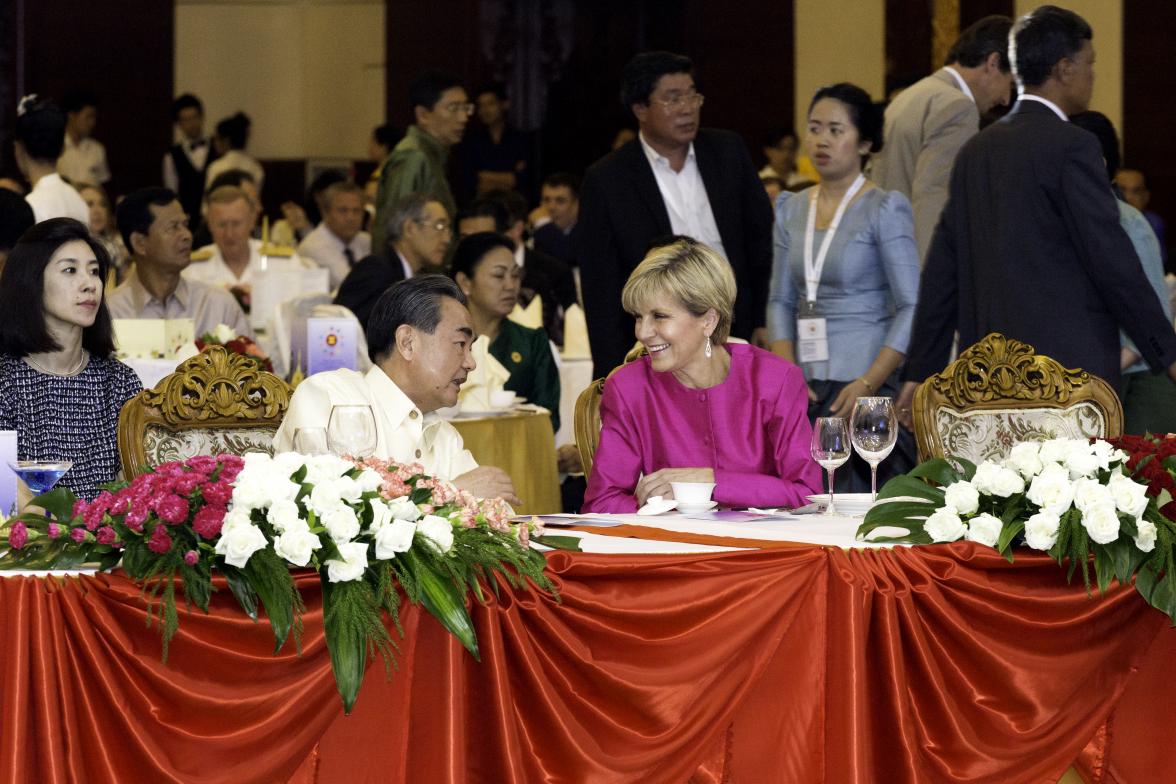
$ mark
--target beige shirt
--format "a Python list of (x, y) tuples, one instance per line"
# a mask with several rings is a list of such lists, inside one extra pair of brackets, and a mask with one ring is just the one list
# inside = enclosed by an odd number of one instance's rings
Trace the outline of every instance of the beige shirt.
[(402, 463), (420, 463), (427, 474), (451, 480), (478, 467), (470, 452), (464, 448), (462, 437), (452, 425), (434, 413), (423, 414), (381, 368), (376, 365), (365, 373), (344, 369), (315, 374), (304, 380), (295, 391), (285, 418), (273, 441), (275, 452), (292, 451), (295, 431), (306, 428), (327, 428), (333, 405), (370, 405), (376, 420), (377, 444), (374, 456)]
[(221, 289), (181, 278), (174, 292), (163, 303), (145, 289), (134, 268), (127, 279), (107, 296), (106, 303), (112, 317), (118, 319), (168, 319), (191, 318), (194, 322), (196, 337), (211, 332), (221, 323), (233, 328), (239, 335), (254, 337), (245, 315), (232, 295)]

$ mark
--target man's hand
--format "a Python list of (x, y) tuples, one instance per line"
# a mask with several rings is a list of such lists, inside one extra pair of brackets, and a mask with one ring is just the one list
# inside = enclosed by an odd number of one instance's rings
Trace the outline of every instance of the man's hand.
[(917, 382), (909, 381), (905, 382), (895, 403), (896, 414), (900, 424), (909, 430), (913, 430), (913, 418), (912, 413), (914, 394), (918, 384)]
[(575, 444), (563, 444), (557, 450), (557, 468), (560, 473), (569, 474), (583, 473), (583, 467), (579, 450)]
[(649, 497), (660, 496), (664, 498), (674, 498), (670, 482), (688, 482), (711, 483), (715, 481), (713, 468), (669, 468), (660, 470), (645, 476), (639, 481), (634, 491), (639, 507), (644, 505)]
[(501, 498), (513, 506), (517, 506), (523, 503), (516, 495), (512, 480), (506, 472), (499, 468), (491, 466), (480, 466), (453, 479), (453, 484), (460, 489), (480, 498)]

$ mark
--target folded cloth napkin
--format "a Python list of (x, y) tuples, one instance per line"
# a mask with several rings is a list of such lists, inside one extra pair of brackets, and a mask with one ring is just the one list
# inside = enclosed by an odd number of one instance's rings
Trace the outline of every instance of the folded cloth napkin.
[(564, 328), (564, 347), (561, 355), (566, 359), (581, 358), (590, 358), (591, 356), (585, 317), (584, 311), (579, 304), (573, 304), (565, 311)]
[(501, 392), (510, 375), (506, 368), (489, 353), (489, 339), (484, 335), (480, 335), (470, 349), (477, 366), (468, 376), (459, 393), (459, 404), (462, 411), (486, 411), (494, 409), (491, 398), (493, 392)]
[(543, 328), (543, 304), (541, 296), (536, 294), (525, 309), (516, 303), (516, 305), (512, 312), (508, 315), (509, 319), (522, 326), (534, 329)]

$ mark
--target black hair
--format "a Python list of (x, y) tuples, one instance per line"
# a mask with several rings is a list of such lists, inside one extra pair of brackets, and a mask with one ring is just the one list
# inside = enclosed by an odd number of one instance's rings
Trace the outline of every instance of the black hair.
[(473, 279), (477, 268), (488, 253), (495, 248), (505, 248), (513, 254), (516, 248), (515, 243), (511, 239), (496, 232), (479, 232), (462, 238), (456, 247), (451, 264), (450, 275), (455, 280), (459, 272), (465, 274), (468, 278)]
[(398, 128), (391, 124), (384, 124), (374, 128), (372, 136), (377, 143), (391, 150), (403, 137), (403, 133)]
[(1046, 82), (1056, 64), (1064, 58), (1073, 58), (1082, 48), (1084, 42), (1092, 40), (1093, 32), (1089, 24), (1080, 16), (1071, 11), (1048, 5), (1040, 7), (1018, 19), (1013, 28), (1010, 40), (1010, 56), (1018, 84), (1023, 87), (1038, 87)]
[(483, 194), (482, 199), (497, 201), (505, 208), (507, 215), (507, 228), (519, 221), (526, 221), (529, 211), (526, 199), (515, 190), (497, 188), (487, 191)]
[(66, 123), (66, 115), (55, 103), (45, 100), (40, 100), (25, 104), (25, 110), (17, 116), (15, 126), (15, 139), (21, 142), (31, 158), (40, 161), (56, 161), (60, 156), (64, 146), (64, 138)]
[[(843, 82), (818, 89), (809, 105), (807, 114), (811, 114), (813, 108), (818, 101), (827, 98), (837, 100), (845, 106), (851, 122), (857, 131), (861, 142), (870, 141), (869, 152), (876, 152), (882, 148), (883, 138), (882, 111), (865, 90), (853, 84)], [(868, 159), (868, 155), (862, 155), (863, 166)]]
[(10, 190), (0, 188), (0, 251), (7, 251), (14, 247), (19, 238), (36, 222), (31, 207), (23, 196)]
[(489, 217), (493, 219), (496, 232), (504, 232), (511, 226), (510, 215), (506, 207), (500, 200), (484, 196), (479, 198), (458, 213), (458, 222), (464, 219), (478, 217)]
[(156, 187), (138, 189), (124, 197), (119, 203), (116, 209), (116, 221), (126, 247), (133, 255), (132, 233), (138, 233), (147, 235), (156, 218), (150, 208), (152, 206), (165, 207), (178, 200), (177, 195), (169, 189)]
[(463, 86), (461, 80), (452, 73), (434, 69), (429, 69), (418, 75), (409, 86), (409, 107), (412, 112), (418, 105), (430, 111), (434, 109), (445, 91)]
[(1113, 180), (1121, 164), (1121, 158), (1119, 150), (1119, 141), (1115, 127), (1108, 117), (1098, 111), (1086, 111), (1069, 116), (1070, 120), (1074, 125), (1094, 134), (1100, 144), (1108, 175), (1108, 179)]
[(215, 133), (228, 141), (232, 149), (242, 150), (247, 146), (251, 122), (250, 118), (244, 112), (239, 112), (218, 122)]
[[(51, 258), (62, 245), (72, 241), (84, 241), (94, 254), (99, 266), (99, 280), (106, 282), (111, 260), (104, 246), (91, 236), (88, 227), (72, 218), (53, 218), (37, 224), (23, 234), (10, 253), (0, 276), (0, 352), (19, 357), (34, 353), (62, 350), (46, 329), (43, 303), (44, 295), (44, 272)], [(92, 355), (105, 358), (114, 352), (112, 321), (105, 305), (105, 291), (93, 324), (83, 329), (82, 346)]]
[(444, 275), (432, 274), (420, 274), (394, 284), (383, 292), (373, 307), (365, 333), (368, 345), (369, 358), (376, 363), (391, 352), (395, 343), (395, 333), (399, 326), (406, 324), (432, 335), (441, 319), (441, 299), (448, 296), (465, 306), (466, 298), (454, 281)]
[(91, 89), (78, 87), (68, 90), (63, 94), (61, 104), (63, 110), (68, 114), (76, 113), (82, 111), (85, 107), (90, 106), (97, 108), (99, 104), (96, 94)]
[(178, 120), (180, 112), (185, 109), (194, 108), (203, 116), (204, 112), (203, 104), (194, 94), (188, 93), (184, 93), (173, 100), (171, 107), (171, 114), (173, 122)]
[(545, 187), (555, 188), (562, 187), (567, 187), (574, 198), (579, 199), (580, 180), (573, 174), (566, 172), (558, 172), (548, 176), (541, 184)]
[(970, 68), (982, 65), (993, 52), (999, 53), (999, 69), (1006, 74), (1011, 68), (1009, 57), (1009, 34), (1013, 23), (1010, 17), (1002, 15), (990, 15), (979, 20), (965, 29), (949, 51), (946, 60), (946, 64), (958, 64)]
[(221, 187), (226, 186), (231, 186), (240, 188), (242, 182), (247, 181), (256, 186), (256, 181), (252, 174), (240, 169), (229, 169), (219, 174), (208, 184), (205, 193), (208, 194)]
[(779, 145), (780, 142), (786, 138), (791, 138), (799, 142), (799, 138), (793, 128), (784, 126), (777, 126), (770, 129), (763, 135), (762, 146), (773, 148)]
[(494, 81), (481, 84), (474, 94), (475, 99), (480, 96), (487, 93), (493, 94), (501, 101), (508, 101), (508, 96), (505, 84), (500, 81)]
[(689, 57), (665, 51), (652, 51), (641, 53), (632, 58), (624, 67), (621, 78), (620, 101), (627, 109), (635, 104), (647, 105), (659, 79), (666, 75), (682, 73), (693, 74), (693, 64)]

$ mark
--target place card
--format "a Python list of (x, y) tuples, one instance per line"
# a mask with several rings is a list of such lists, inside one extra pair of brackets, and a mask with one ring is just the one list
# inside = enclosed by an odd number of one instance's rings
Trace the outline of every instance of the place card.
[(306, 320), (305, 362), (307, 375), (343, 368), (357, 370), (358, 330), (358, 322), (352, 319), (323, 317), (311, 317)]
[(115, 341), (120, 355), (132, 357), (176, 357), (185, 346), (193, 343), (195, 338), (195, 327), (193, 319), (113, 319), (113, 328), (115, 335)]

